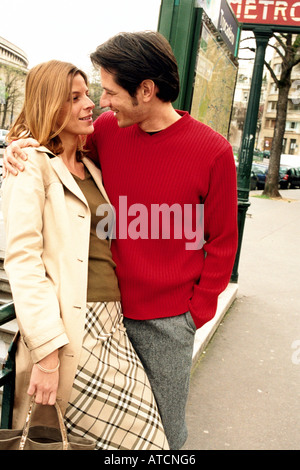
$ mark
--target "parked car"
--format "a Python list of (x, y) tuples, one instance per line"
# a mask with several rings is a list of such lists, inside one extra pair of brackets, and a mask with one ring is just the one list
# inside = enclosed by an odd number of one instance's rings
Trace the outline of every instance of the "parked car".
[(8, 130), (2, 129), (0, 129), (0, 147), (6, 147), (7, 145), (6, 141), (5, 140), (7, 133), (8, 135)]
[[(254, 190), (257, 189), (257, 186), (259, 182), (259, 180), (257, 176), (254, 172), (255, 171), (251, 170), (250, 179), (250, 190)], [(235, 163), (237, 172), (238, 170), (238, 163), (236, 162)]]
[(252, 170), (254, 174), (257, 178), (258, 179), (256, 189), (264, 189), (268, 167), (269, 166), (257, 163), (253, 163), (252, 166)]
[(265, 150), (261, 153), (263, 154), (263, 158), (270, 158), (270, 151), (266, 150)]
[(258, 149), (254, 149), (253, 151), (253, 155), (254, 159), (255, 157), (259, 160), (263, 160), (263, 152)]
[(256, 190), (258, 186), (259, 182), (259, 178), (258, 177), (253, 170), (251, 170), (250, 179), (250, 190)]
[(300, 187), (300, 168), (291, 168), (283, 166), (280, 166), (279, 175), (279, 183), (280, 189), (291, 189), (296, 187)]

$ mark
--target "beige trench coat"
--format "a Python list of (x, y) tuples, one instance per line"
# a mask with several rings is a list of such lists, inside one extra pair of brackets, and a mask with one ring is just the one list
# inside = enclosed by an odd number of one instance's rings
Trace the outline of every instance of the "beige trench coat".
[[(88, 260), (91, 216), (87, 202), (82, 192), (60, 157), (55, 156), (44, 147), (26, 149), (28, 156), (25, 170), (16, 177), (10, 174), (3, 182), (3, 202), (2, 207), (6, 230), (6, 255), (5, 266), (12, 290), (20, 333), (16, 362), (17, 370), (13, 423), (14, 428), (22, 428), (28, 407), (29, 399), (27, 392), (33, 363), (37, 362), (54, 350), (59, 349), (60, 365), (60, 382), (57, 396), (63, 412), (65, 413), (80, 355), (84, 329), (87, 288)], [(109, 202), (107, 195), (102, 184), (101, 172), (89, 159), (83, 158), (85, 163), (104, 197)], [(42, 406), (35, 421), (52, 425), (55, 418), (54, 407)]]

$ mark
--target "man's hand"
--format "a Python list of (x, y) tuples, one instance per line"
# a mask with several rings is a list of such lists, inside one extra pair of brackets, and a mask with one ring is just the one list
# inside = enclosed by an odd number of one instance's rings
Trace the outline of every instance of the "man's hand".
[(25, 139), (20, 139), (11, 143), (4, 151), (3, 160), (3, 177), (4, 179), (8, 171), (9, 172), (17, 176), (18, 171), (23, 171), (25, 167), (23, 163), (19, 159), (26, 161), (27, 157), (26, 153), (22, 151), (22, 148), (31, 147), (36, 147), (40, 146), (39, 142), (32, 138)]

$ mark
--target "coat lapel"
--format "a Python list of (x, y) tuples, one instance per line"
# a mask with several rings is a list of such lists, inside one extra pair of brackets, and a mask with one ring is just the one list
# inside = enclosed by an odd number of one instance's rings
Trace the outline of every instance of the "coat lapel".
[[(75, 195), (86, 205), (88, 206), (86, 199), (72, 175), (68, 169), (64, 164), (62, 159), (54, 154), (45, 147), (38, 147), (37, 150), (48, 154), (50, 161), (51, 165), (59, 178), (65, 187), (66, 187)], [(89, 171), (103, 196), (109, 204), (111, 204), (102, 182), (102, 175), (100, 170), (89, 158), (83, 157), (82, 161)]]
[(68, 169), (65, 165), (60, 157), (56, 157), (52, 159), (51, 158), (50, 162), (54, 170), (61, 181), (66, 188), (70, 191), (77, 197), (86, 205), (88, 206), (86, 199), (78, 185), (72, 175)]
[(35, 150), (37, 150), (47, 154), (49, 156), (49, 160), (52, 167), (64, 186), (68, 189), (77, 197), (87, 206), (88, 206), (86, 199), (83, 194), (73, 177), (65, 165), (60, 157), (53, 154), (50, 150), (45, 147), (40, 147)]

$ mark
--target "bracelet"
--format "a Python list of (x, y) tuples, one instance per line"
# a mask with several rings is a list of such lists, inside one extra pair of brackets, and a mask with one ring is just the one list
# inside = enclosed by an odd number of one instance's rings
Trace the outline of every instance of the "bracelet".
[(43, 372), (48, 373), (52, 373), (56, 372), (59, 368), (60, 366), (60, 362), (58, 358), (58, 363), (56, 367), (53, 369), (47, 369), (42, 366), (38, 363), (36, 363), (36, 366)]

